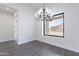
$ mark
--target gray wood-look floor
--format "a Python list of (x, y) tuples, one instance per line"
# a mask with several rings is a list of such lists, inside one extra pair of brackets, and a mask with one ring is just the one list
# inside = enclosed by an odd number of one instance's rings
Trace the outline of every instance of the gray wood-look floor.
[(34, 40), (36, 41), (32, 41), (18, 46), (17, 45), (15, 41), (10, 41), (2, 43), (0, 43), (0, 55), (5, 56), (64, 56), (62, 55), (67, 56), (78, 56), (79, 54), (79, 53), (74, 52), (67, 50), (64, 49), (64, 54), (62, 51), (63, 49), (58, 47), (53, 46), (39, 41)]

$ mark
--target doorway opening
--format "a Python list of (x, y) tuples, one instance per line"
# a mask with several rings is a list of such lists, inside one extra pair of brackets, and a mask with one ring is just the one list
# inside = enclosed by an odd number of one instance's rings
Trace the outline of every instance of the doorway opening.
[(0, 4), (0, 42), (8, 41), (13, 40), (15, 40), (17, 43), (18, 39), (18, 17), (17, 13), (18, 15), (18, 10), (5, 5)]

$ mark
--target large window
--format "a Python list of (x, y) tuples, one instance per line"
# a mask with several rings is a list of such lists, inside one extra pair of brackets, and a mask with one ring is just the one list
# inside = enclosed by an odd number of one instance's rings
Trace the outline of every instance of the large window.
[(49, 19), (44, 21), (44, 25), (43, 23), (44, 27), (44, 35), (50, 36), (63, 37), (64, 37), (64, 13), (61, 13), (57, 14), (51, 17), (53, 18), (49, 20)]

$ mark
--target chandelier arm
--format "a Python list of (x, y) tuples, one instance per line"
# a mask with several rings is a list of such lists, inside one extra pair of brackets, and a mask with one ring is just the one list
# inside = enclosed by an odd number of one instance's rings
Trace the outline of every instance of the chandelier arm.
[(52, 18), (52, 13), (49, 9), (45, 8), (45, 3), (43, 3), (43, 8), (40, 8), (37, 12), (36, 14), (35, 12), (35, 16), (38, 21), (42, 20), (40, 21), (42, 21), (46, 19), (47, 20), (53, 19)]

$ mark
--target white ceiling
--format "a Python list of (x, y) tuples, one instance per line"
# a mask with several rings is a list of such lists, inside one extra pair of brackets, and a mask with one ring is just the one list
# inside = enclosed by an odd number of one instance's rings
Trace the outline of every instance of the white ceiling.
[(15, 9), (2, 4), (0, 4), (0, 11), (1, 11), (11, 14), (13, 14), (17, 11)]

